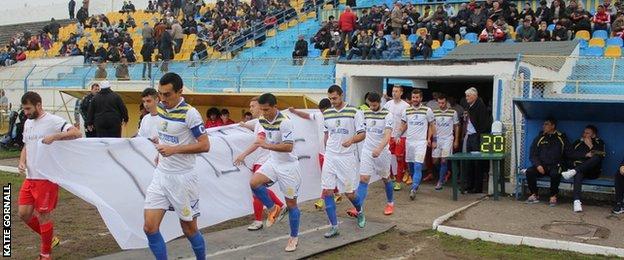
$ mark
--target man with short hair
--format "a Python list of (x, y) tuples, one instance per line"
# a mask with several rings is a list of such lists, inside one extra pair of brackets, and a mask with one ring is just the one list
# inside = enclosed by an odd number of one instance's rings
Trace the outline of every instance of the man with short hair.
[(574, 212), (582, 212), (581, 194), (582, 188), (582, 183), (583, 179), (595, 179), (599, 177), (601, 173), (601, 167), (602, 161), (606, 154), (605, 149), (605, 144), (601, 139), (597, 137), (598, 129), (593, 125), (587, 125), (584, 130), (581, 138), (574, 141), (570, 148), (569, 152), (566, 156), (570, 161), (572, 168), (562, 173), (563, 177), (568, 180), (574, 177), (574, 186), (573, 190), (574, 196), (573, 208)]
[[(491, 128), (491, 115), (482, 99), (479, 98), (477, 88), (471, 87), (465, 91), (466, 104), (463, 119), (465, 122), (465, 131), (466, 135), (464, 139), (466, 146), (466, 152), (480, 151), (480, 138), (481, 134), (489, 133)], [(488, 171), (488, 162), (482, 161), (470, 161), (466, 163), (466, 174), (462, 173), (462, 177), (465, 191), (469, 193), (482, 193), (483, 189), (483, 181), (485, 172)]]
[[(269, 151), (259, 147), (256, 143), (252, 143), (247, 149), (237, 156), (234, 162), (235, 165), (240, 165), (244, 163), (245, 158), (253, 152), (258, 151), (259, 154), (252, 167), (252, 173), (256, 174), (260, 168), (269, 158)], [(246, 228), (250, 231), (260, 230), (264, 226), (262, 221), (263, 213), (263, 202), (255, 195), (253, 195), (253, 204), (254, 221)], [(259, 119), (252, 122), (245, 123), (244, 127), (253, 125), (253, 129), (251, 129), (254, 133), (256, 140), (260, 138), (266, 138), (265, 134), (260, 123)], [(250, 101), (250, 111), (253, 117), (258, 118), (262, 116), (261, 112), (259, 108), (258, 97), (253, 97)], [(268, 194), (274, 204), (287, 211), (288, 207), (284, 208), (282, 202), (272, 190), (267, 189)], [(287, 213), (283, 210), (281, 216)]]
[(401, 134), (400, 135), (401, 117), (403, 113), (410, 105), (401, 99), (403, 92), (403, 88), (399, 85), (394, 85), (392, 89), (392, 100), (385, 103), (383, 108), (389, 111), (393, 116), (393, 130), (389, 148), (392, 155), (392, 168), (395, 180), (394, 185), (394, 190), (398, 192), (401, 188), (401, 184), (406, 167), (405, 154), (406, 140), (405, 135)]
[(421, 89), (413, 89), (411, 97), (412, 103), (410, 107), (403, 111), (401, 118), (402, 123), (399, 132), (400, 136), (406, 133), (406, 160), (409, 164), (412, 174), (412, 186), (410, 192), (410, 199), (414, 201), (422, 176), (422, 170), (428, 146), (436, 149), (436, 143), (434, 119), (433, 111), (422, 103), (423, 95)]
[(107, 81), (103, 81), (99, 83), (101, 89), (93, 99), (89, 107), (87, 121), (86, 125), (88, 130), (94, 129), (98, 137), (112, 137), (121, 138), (122, 124), (126, 124), (129, 120), (127, 108), (119, 95), (110, 89), (110, 83)]
[(432, 152), (432, 157), (434, 161), (434, 165), (436, 165), (439, 170), (439, 176), (437, 184), (435, 188), (437, 190), (441, 190), (446, 178), (447, 170), (448, 172), (447, 157), (452, 155), (454, 149), (459, 148), (459, 120), (457, 112), (451, 108), (447, 100), (446, 95), (440, 93), (437, 98), (438, 108), (434, 110), (433, 109), (436, 133), (436, 146)]
[(539, 203), (538, 189), (537, 184), (537, 178), (544, 176), (550, 176), (550, 207), (556, 206), (561, 176), (561, 169), (563, 165), (564, 156), (569, 148), (568, 140), (564, 134), (556, 130), (556, 121), (551, 118), (544, 120), (543, 129), (533, 141), (530, 148), (530, 156), (531, 166), (526, 171), (527, 184), (528, 184), (530, 195), (526, 202), (529, 204)]
[(148, 138), (152, 141), (156, 141), (158, 138), (158, 113), (157, 106), (159, 102), (158, 92), (154, 88), (148, 87), (141, 94), (142, 105), (148, 113), (141, 119), (140, 126), (138, 131), (137, 136)]
[(269, 158), (260, 168), (250, 181), (250, 185), (253, 192), (263, 203), (269, 210), (270, 212), (267, 218), (267, 227), (272, 226), (275, 222), (281, 211), (281, 207), (273, 202), (270, 198), (266, 184), (273, 182), (277, 183), (284, 194), (289, 213), (290, 235), (285, 251), (290, 252), (295, 251), (298, 243), (298, 233), (300, 217), (300, 211), (297, 206), (297, 199), (301, 182), (301, 175), (297, 156), (293, 153), (294, 143), (294, 126), (291, 120), (280, 112), (276, 107), (277, 99), (273, 94), (267, 93), (261, 95), (258, 99), (259, 108), (262, 114), (259, 120), (262, 136), (256, 140), (255, 145), (258, 147), (269, 150)]
[(25, 123), (23, 137), (24, 146), (20, 155), (18, 167), (19, 173), (27, 175), (19, 191), (18, 216), (34, 231), (41, 236), (41, 245), (39, 259), (51, 259), (51, 248), (59, 243), (59, 239), (53, 236), (53, 223), (51, 215), (56, 207), (58, 198), (58, 185), (45, 178), (41, 173), (47, 171), (38, 165), (36, 154), (38, 143), (50, 144), (59, 140), (68, 140), (80, 138), (81, 134), (79, 130), (58, 116), (44, 112), (41, 96), (35, 92), (29, 91), (22, 96), (21, 101), (23, 111), (28, 118)]
[[(384, 210), (384, 215), (391, 215), (394, 209), (393, 194), (393, 181), (389, 179), (391, 155), (388, 146), (390, 140), (394, 122), (392, 113), (385, 109), (381, 108), (381, 97), (378, 93), (370, 92), (367, 98), (367, 102), (370, 106), (370, 110), (365, 111), (364, 115), (366, 134), (362, 151), (361, 150), (360, 175), (360, 180), (357, 192), (357, 196), (363, 205), (367, 195), (368, 186), (371, 174), (375, 174), (382, 178), (384, 185), (387, 199), (387, 203)], [(351, 214), (357, 215), (355, 211)]]
[(334, 199), (334, 189), (337, 187), (339, 191), (344, 193), (351, 202), (358, 212), (357, 223), (360, 228), (365, 227), (365, 218), (361, 208), (361, 202), (355, 193), (355, 186), (358, 181), (356, 150), (355, 144), (365, 139), (364, 118), (363, 113), (359, 110), (343, 101), (343, 91), (339, 85), (331, 85), (328, 90), (328, 98), (333, 106), (323, 112), (325, 131), (325, 143), (326, 151), (324, 164), (321, 176), (321, 186), (323, 190), (323, 196), (325, 203), (325, 209), (328, 216), (331, 227), (329, 231), (323, 235), (326, 239), (339, 235), (337, 218), (336, 213), (336, 205)]
[(157, 108), (159, 118), (157, 122), (158, 126), (158, 139), (155, 146), (158, 151), (157, 164), (152, 181), (146, 192), (144, 211), (144, 230), (148, 240), (149, 247), (156, 259), (167, 259), (166, 244), (159, 231), (159, 227), (167, 210), (173, 209), (180, 219), (180, 224), (184, 234), (190, 242), (195, 255), (197, 259), (205, 259), (205, 243), (202, 235), (197, 226), (197, 218), (200, 214), (199, 207), (199, 182), (198, 177), (194, 172), (196, 154), (209, 151), (210, 145), (200, 113), (193, 107), (186, 103), (182, 96), (183, 86), (182, 78), (174, 73), (167, 73), (160, 79), (158, 88), (160, 102)]

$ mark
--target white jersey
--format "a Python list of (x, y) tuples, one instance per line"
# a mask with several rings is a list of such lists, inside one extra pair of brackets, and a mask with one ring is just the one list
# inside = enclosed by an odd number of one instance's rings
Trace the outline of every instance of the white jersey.
[(323, 125), (324, 119), (323, 114), (320, 112), (314, 112), (316, 113), (311, 113), (309, 114), (310, 118), (310, 120), (321, 122), (320, 124), (316, 123), (319, 127), (319, 132), (318, 130), (320, 143), (321, 144), (319, 147), (319, 154), (325, 154), (325, 147), (326, 146), (322, 145), (324, 141), (324, 135), (319, 133), (323, 133), (324, 131), (324, 123)]
[[(366, 131), (366, 136), (364, 141), (364, 145), (363, 149), (367, 151), (372, 151), (378, 147), (384, 137), (384, 133), (386, 129), (393, 129), (394, 122), (392, 114), (388, 110), (384, 109), (380, 109), (379, 111), (368, 110), (364, 112), (365, 127)], [(385, 148), (383, 149), (388, 149), (388, 143)]]
[[(254, 164), (259, 165), (261, 165), (267, 161), (269, 156), (269, 152), (265, 149), (261, 148), (258, 147), (255, 152), (256, 154), (257, 152), (258, 156), (255, 161)], [(254, 119), (247, 122), (247, 124), (253, 124), (254, 126), (254, 137), (258, 137), (263, 131), (258, 119)]]
[(431, 109), (421, 104), (419, 107), (410, 107), (403, 112), (401, 119), (402, 121), (407, 123), (406, 138), (407, 142), (427, 141), (427, 136), (428, 126), (434, 119), (434, 115)]
[(355, 153), (356, 145), (354, 144), (346, 148), (342, 146), (343, 143), (357, 134), (365, 132), (364, 125), (364, 119), (363, 112), (352, 106), (345, 105), (342, 109), (338, 110), (334, 108), (330, 108), (324, 111), (323, 115), (324, 117), (324, 130), (328, 135), (326, 146), (326, 152), (328, 153), (346, 155)]
[(458, 116), (456, 111), (451, 108), (447, 108), (446, 110), (437, 109), (433, 111), (434, 115), (436, 129), (436, 133), (437, 139), (454, 139), (453, 133), (455, 125), (459, 124)]
[(158, 124), (159, 116), (157, 115), (153, 116), (150, 114), (144, 116), (141, 120), (140, 126), (138, 131), (137, 136), (144, 137), (150, 139), (157, 139), (158, 137)]
[[(393, 121), (394, 126), (392, 134), (393, 137), (397, 137), (399, 134), (399, 128), (401, 124), (401, 117), (403, 113), (406, 109), (410, 107), (410, 105), (406, 102), (402, 100), (400, 100), (397, 104), (394, 100), (390, 100), (384, 104), (383, 108), (389, 111), (393, 116), (394, 123)], [(405, 136), (405, 133), (404, 135), (401, 136)]]
[(27, 168), (26, 179), (47, 179), (40, 173), (46, 169), (39, 169), (36, 157), (36, 149), (37, 143), (41, 141), (44, 137), (69, 130), (72, 126), (69, 124), (62, 118), (52, 114), (44, 113), (39, 119), (27, 119), (24, 125), (23, 140), (26, 150), (26, 164)]
[[(167, 109), (160, 103), (158, 107), (158, 129), (159, 143), (172, 146), (192, 144), (197, 142), (197, 138), (206, 133), (202, 118), (198, 111), (193, 107), (188, 104), (183, 100), (175, 107), (171, 109)], [(159, 155), (159, 161), (157, 169), (166, 174), (184, 174), (191, 171), (195, 165), (196, 154), (176, 154), (166, 157)]]
[[(261, 127), (261, 131), (265, 133), (266, 137), (266, 142), (270, 144), (276, 144), (287, 143), (294, 144), (294, 127), (291, 120), (280, 112), (278, 112), (274, 120), (270, 121), (262, 117), (258, 120)], [(293, 152), (285, 152), (269, 151), (269, 161), (276, 163), (282, 163), (299, 161)]]

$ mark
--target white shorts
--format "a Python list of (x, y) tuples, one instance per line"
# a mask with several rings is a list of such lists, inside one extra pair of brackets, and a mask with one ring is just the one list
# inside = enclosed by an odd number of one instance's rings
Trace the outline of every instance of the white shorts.
[(373, 174), (376, 174), (382, 178), (388, 178), (390, 174), (391, 158), (391, 154), (389, 150), (385, 149), (377, 158), (373, 158), (372, 151), (367, 150), (363, 150), (361, 155), (360, 170), (360, 174), (363, 175), (369, 176)]
[(322, 189), (334, 190), (336, 186), (341, 193), (350, 193), (354, 191), (359, 182), (358, 167), (358, 163), (355, 154), (341, 155), (326, 153), (323, 167), (321, 175), (321, 185)]
[(438, 138), (436, 147), (432, 152), (432, 157), (435, 158), (444, 158), (448, 157), (453, 154), (453, 145), (454, 139), (452, 138), (447, 138), (445, 139), (439, 139)]
[(409, 140), (407, 140), (406, 147), (406, 162), (413, 162), (424, 163), (425, 156), (427, 151), (427, 141), (420, 141), (412, 142)]
[(285, 162), (275, 162), (271, 160), (265, 162), (256, 173), (262, 174), (269, 178), (273, 183), (277, 183), (285, 197), (289, 199), (294, 199), (298, 197), (299, 193), (299, 189), (301, 185), (301, 175), (298, 162), (297, 161), (284, 163)]
[(147, 189), (144, 208), (147, 209), (162, 209), (175, 211), (180, 219), (184, 221), (191, 221), (200, 215), (199, 206), (198, 176), (191, 172), (184, 174), (165, 174), (156, 169), (154, 173), (152, 181)]

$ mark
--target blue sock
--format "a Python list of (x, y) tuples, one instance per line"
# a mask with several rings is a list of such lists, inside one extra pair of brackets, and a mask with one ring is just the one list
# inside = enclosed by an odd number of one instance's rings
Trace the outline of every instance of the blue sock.
[(357, 191), (357, 197), (359, 200), (362, 207), (367, 196), (368, 185), (370, 184), (364, 182), (360, 182)]
[(356, 193), (354, 197), (352, 200), (350, 199), (351, 202), (357, 211), (357, 212), (361, 212), (362, 208), (362, 202), (359, 197), (358, 197)]
[(446, 175), (448, 171), (448, 167), (446, 162), (442, 162), (440, 163), (439, 178), (439, 183), (443, 184), (446, 177)]
[(156, 260), (166, 260), (167, 258), (167, 253), (165, 241), (159, 231), (158, 232), (151, 234), (146, 234), (148, 240), (148, 244), (150, 249), (154, 255)]
[(385, 190), (388, 203), (392, 203), (393, 201), (393, 191), (394, 181), (393, 181), (389, 179), (385, 184)]
[(324, 197), (325, 207), (326, 212), (328, 216), (330, 222), (332, 226), (337, 226), (336, 206), (334, 199), (334, 195), (330, 195), (332, 196), (326, 196)]
[(253, 189), (252, 190), (254, 195), (261, 200), (265, 207), (266, 205), (267, 209), (272, 209), (275, 204), (271, 199), (268, 193), (267, 188), (265, 185), (261, 185), (260, 187)]
[(413, 181), (411, 190), (417, 190), (421, 181), (422, 177), (422, 163), (414, 162), (415, 163), (410, 163), (410, 164), (412, 171), (412, 181)]
[(188, 239), (192, 246), (192, 248), (196, 256), (196, 260), (204, 260), (206, 259), (205, 254), (205, 244), (204, 239), (201, 233), (202, 232), (197, 231), (194, 236), (188, 237)]
[(290, 208), (288, 213), (289, 213), (290, 234), (291, 237), (296, 237), (298, 236), (298, 232), (300, 219), (300, 211), (297, 206), (293, 208)]

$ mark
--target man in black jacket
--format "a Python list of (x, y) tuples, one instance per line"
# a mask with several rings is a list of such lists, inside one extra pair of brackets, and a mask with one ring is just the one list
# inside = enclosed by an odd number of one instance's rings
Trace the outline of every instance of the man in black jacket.
[(75, 15), (75, 10), (76, 2), (74, 0), (70, 0), (68, 4), (69, 18), (71, 20), (73, 20)]
[(605, 149), (605, 144), (601, 139), (597, 137), (598, 129), (593, 125), (587, 125), (584, 130), (581, 138), (574, 141), (567, 156), (570, 162), (571, 169), (562, 173), (562, 176), (566, 179), (574, 178), (574, 212), (582, 212), (581, 193), (583, 179), (595, 179), (599, 177), (601, 173), (601, 167), (602, 161), (606, 154)]
[[(100, 91), (100, 87), (98, 83), (95, 83), (91, 85), (91, 92), (86, 96), (85, 96), (80, 104), (80, 112), (83, 119), (85, 123), (85, 126), (89, 126), (87, 124), (89, 108), (96, 94)], [(88, 127), (85, 131), (85, 134), (87, 138), (93, 137), (97, 137), (95, 130), (96, 129), (90, 129)]]
[[(485, 104), (478, 96), (478, 92), (476, 88), (472, 87), (465, 91), (466, 102), (465, 107), (465, 111), (463, 116), (466, 128), (466, 152), (480, 151), (480, 135), (490, 133), (491, 125), (491, 117)], [(462, 175), (464, 186), (464, 190), (470, 193), (483, 193), (483, 184), (484, 174), (488, 169), (488, 163), (485, 161), (472, 161), (467, 163), (466, 174)]]
[(121, 137), (122, 124), (127, 123), (129, 119), (127, 109), (120, 96), (110, 89), (110, 83), (107, 81), (102, 81), (100, 85), (101, 90), (92, 100), (88, 110), (87, 127), (89, 130), (94, 129), (98, 137)]
[(620, 164), (619, 168), (616, 174), (615, 175), (615, 205), (612, 211), (612, 213), (616, 214), (620, 214), (624, 213), (624, 159)]
[[(150, 40), (146, 41), (145, 41), (140, 51), (143, 58), (143, 63), (142, 78), (143, 80), (150, 79), (151, 79), (152, 71), (152, 57), (154, 50), (154, 42)], [(148, 73), (147, 74), (147, 78), (146, 75), (146, 68)]]
[(556, 121), (553, 119), (546, 119), (543, 124), (543, 129), (533, 141), (530, 150), (530, 159), (532, 166), (526, 170), (526, 176), (529, 189), (530, 195), (526, 202), (527, 204), (539, 203), (537, 181), (537, 177), (550, 176), (550, 206), (556, 206), (561, 176), (561, 169), (563, 165), (565, 157), (568, 153), (569, 145), (566, 135), (556, 130)]
[(295, 48), (292, 54), (293, 61), (293, 65), (303, 65), (303, 59), (301, 58), (304, 58), (308, 56), (308, 44), (303, 35), (299, 35), (298, 40), (295, 45)]

